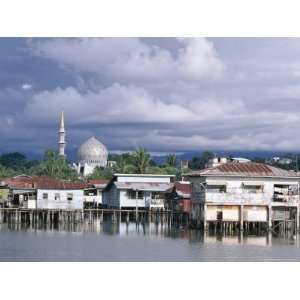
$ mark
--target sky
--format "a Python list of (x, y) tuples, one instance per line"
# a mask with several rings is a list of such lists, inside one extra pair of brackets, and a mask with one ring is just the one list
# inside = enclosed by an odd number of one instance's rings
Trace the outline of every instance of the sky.
[(67, 135), (67, 151), (75, 151), (89, 136), (95, 136), (106, 145), (109, 151), (129, 151), (141, 146), (152, 152), (167, 153), (204, 150), (281, 151), (298, 151), (300, 147), (298, 135), (300, 122), (300, 39), (294, 38), (74, 38), (0, 38), (0, 153), (15, 151), (40, 154), (49, 148), (57, 148), (59, 113), (64, 110)]

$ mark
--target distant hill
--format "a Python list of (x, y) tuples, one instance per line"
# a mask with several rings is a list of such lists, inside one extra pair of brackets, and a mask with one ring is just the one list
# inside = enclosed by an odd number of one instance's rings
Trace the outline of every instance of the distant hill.
[[(246, 157), (244, 158), (253, 159), (254, 157), (269, 158), (275, 156), (283, 156), (288, 153), (297, 153), (290, 151), (253, 151), (225, 151), (219, 150), (221, 151), (213, 151), (219, 156)], [(177, 155), (178, 159), (191, 160), (194, 156), (198, 156), (204, 151), (198, 150), (200, 151), (187, 151), (180, 155)], [(77, 150), (68, 150), (67, 153), (68, 160), (71, 162), (77, 162)], [(152, 155), (152, 159), (158, 164), (162, 164), (166, 161), (167, 154), (165, 155), (160, 155), (158, 156)], [(35, 159), (39, 160), (43, 158), (43, 153), (39, 154), (28, 152), (30, 153), (24, 153), (28, 159)]]
[[(290, 151), (291, 152), (268, 151), (213, 151), (219, 156), (244, 157), (250, 159), (250, 160), (256, 157), (264, 158), (268, 158), (276, 156), (283, 156), (288, 153), (294, 153)], [(193, 157), (201, 155), (202, 151), (190, 151), (185, 153), (177, 156), (179, 160), (191, 160)], [(161, 164), (165, 162), (167, 155), (163, 156), (152, 156), (153, 159), (157, 164)]]

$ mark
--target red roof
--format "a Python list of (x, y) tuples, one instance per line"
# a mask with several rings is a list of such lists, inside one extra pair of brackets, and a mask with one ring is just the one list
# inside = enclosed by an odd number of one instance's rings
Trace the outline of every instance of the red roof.
[(83, 189), (87, 187), (87, 183), (83, 182), (72, 182), (60, 180), (45, 176), (32, 176), (20, 175), (22, 176), (17, 176), (12, 178), (6, 179), (3, 182), (12, 188), (28, 188), (37, 189), (35, 188), (44, 189)]
[(175, 189), (178, 194), (185, 198), (189, 198), (191, 195), (192, 190), (190, 182), (177, 182), (179, 181), (175, 182)]
[(93, 184), (109, 184), (107, 183), (111, 180), (103, 179), (90, 179), (89, 178), (88, 183)]

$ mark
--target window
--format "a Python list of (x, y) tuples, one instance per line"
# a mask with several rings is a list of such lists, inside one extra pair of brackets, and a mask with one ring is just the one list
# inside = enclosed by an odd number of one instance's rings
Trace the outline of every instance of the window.
[(129, 199), (136, 199), (136, 191), (129, 190), (128, 192), (127, 190), (127, 195)]
[(293, 185), (281, 184), (275, 184), (274, 187), (274, 201), (285, 202), (289, 201), (290, 197), (297, 196), (299, 193), (299, 188), (297, 184)]
[(263, 186), (261, 185), (256, 185), (258, 186), (254, 185), (253, 186), (249, 185), (244, 185), (243, 188), (246, 193), (262, 193), (263, 191)]
[(157, 192), (152, 192), (151, 195), (151, 199), (156, 199), (157, 197)]
[(60, 200), (60, 193), (55, 193), (55, 195), (54, 199), (56, 200)]
[(89, 190), (84, 190), (84, 196), (97, 196), (97, 189), (87, 189)]
[(48, 200), (48, 193), (43, 193), (43, 200)]
[(163, 193), (159, 192), (152, 192), (151, 195), (152, 200), (153, 199), (157, 199), (164, 198), (164, 197)]
[(80, 169), (80, 174), (82, 174), (83, 176), (84, 172), (84, 166), (81, 166)]
[(73, 193), (67, 193), (67, 200), (69, 201), (73, 200)]
[(216, 193), (226, 193), (226, 185), (207, 185), (206, 190), (207, 192)]
[(127, 190), (127, 195), (129, 199), (143, 199), (144, 197), (144, 192), (142, 191), (137, 191), (129, 190), (128, 192)]

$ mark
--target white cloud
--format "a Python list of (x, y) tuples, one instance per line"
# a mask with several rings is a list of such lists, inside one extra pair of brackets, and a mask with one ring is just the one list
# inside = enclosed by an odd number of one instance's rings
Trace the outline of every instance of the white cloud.
[(28, 83), (23, 83), (21, 87), (23, 88), (21, 89), (28, 90), (32, 89), (32, 85)]
[(300, 140), (296, 139), (300, 127), (299, 88), (299, 55), (300, 43), (293, 40), (282, 42), (247, 39), (174, 39), (161, 41), (131, 38), (99, 39), (44, 39), (31, 42), (30, 47), (38, 57), (30, 57), (46, 67), (63, 66), (61, 75), (54, 84), (50, 75), (48, 79), (35, 85), (44, 89), (25, 93), (21, 88), (13, 90), (10, 87), (0, 90), (0, 96), (2, 107), (0, 132), (5, 141), (11, 138), (11, 145), (20, 145), (29, 149), (34, 148), (33, 144), (42, 147), (56, 146), (58, 119), (60, 110), (65, 110), (68, 142), (68, 149), (77, 147), (88, 135), (97, 135), (110, 149), (129, 150), (139, 146), (145, 146), (149, 151), (174, 152), (185, 150), (222, 149), (251, 150), (291, 150), (300, 149)]
[(31, 43), (31, 46), (35, 54), (44, 57), (49, 58), (83, 71), (88, 71), (96, 73), (103, 77), (111, 78), (114, 80), (145, 80), (158, 81), (162, 80), (166, 81), (179, 80), (202, 80), (208, 78), (217, 78), (221, 76), (224, 70), (224, 63), (219, 59), (212, 43), (204, 38), (190, 38), (178, 39), (179, 46), (177, 50), (173, 55), (169, 50), (156, 46), (147, 44), (136, 38), (86, 38), (84, 39), (54, 39)]

